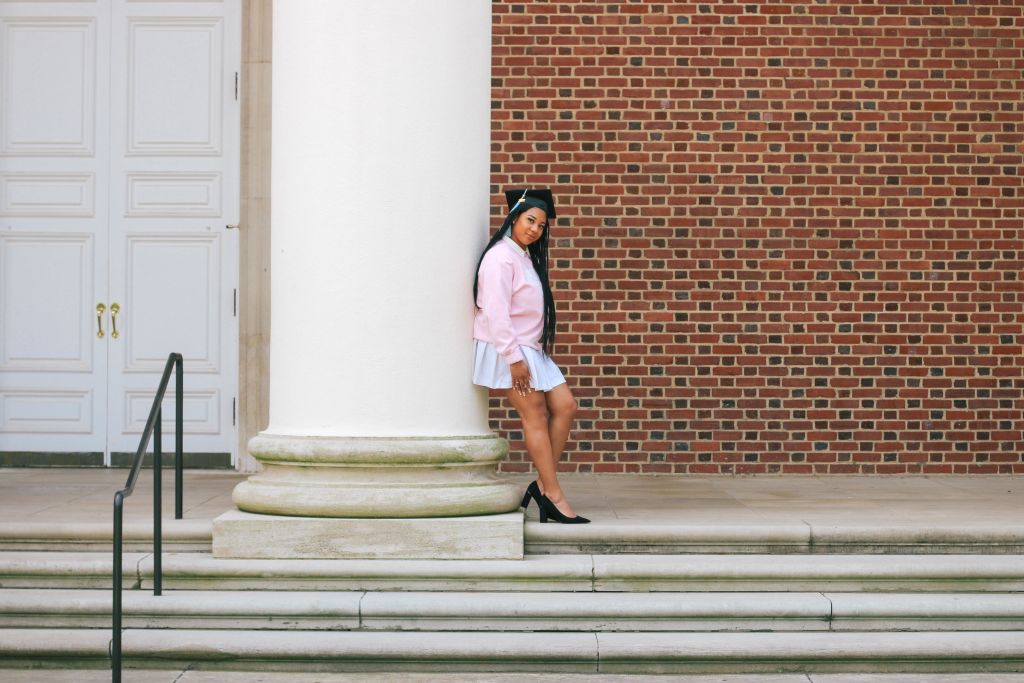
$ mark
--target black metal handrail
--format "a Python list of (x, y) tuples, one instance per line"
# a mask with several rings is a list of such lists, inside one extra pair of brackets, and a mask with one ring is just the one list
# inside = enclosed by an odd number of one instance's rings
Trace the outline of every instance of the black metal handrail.
[(171, 353), (168, 358), (151, 410), (140, 440), (125, 487), (115, 493), (113, 516), (113, 592), (111, 660), (113, 683), (121, 683), (122, 565), (123, 545), (122, 528), (124, 499), (133, 492), (149, 441), (153, 438), (153, 462), (154, 482), (153, 495), (154, 595), (159, 596), (162, 592), (161, 470), (162, 448), (162, 404), (172, 368), (176, 370), (175, 399), (175, 519), (182, 519), (182, 492), (183, 488), (182, 465), (183, 423), (182, 415), (183, 399), (183, 359), (180, 353)]

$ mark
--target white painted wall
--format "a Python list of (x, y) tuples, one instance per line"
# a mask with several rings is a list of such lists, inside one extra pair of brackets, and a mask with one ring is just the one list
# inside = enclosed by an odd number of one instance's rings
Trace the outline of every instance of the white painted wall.
[(270, 434), (284, 435), (367, 436), (428, 436), (488, 434), (485, 391), (471, 385), (472, 275), (488, 226), (490, 7), (489, 0), (376, 0), (370, 4), (327, 0), (291, 0), (274, 4), (272, 137), (272, 321), (270, 373)]

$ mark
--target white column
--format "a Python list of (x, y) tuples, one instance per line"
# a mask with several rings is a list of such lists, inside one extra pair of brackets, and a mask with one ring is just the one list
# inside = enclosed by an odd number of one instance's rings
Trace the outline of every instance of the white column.
[(270, 424), (248, 447), (266, 469), (235, 488), (234, 499), (241, 510), (260, 513), (337, 517), (417, 517), (494, 514), (516, 509), (518, 491), (494, 474), (508, 447), (488, 430), (485, 391), (471, 385), (472, 277), (488, 226), (490, 0), (338, 2), (334, 0), (289, 0), (273, 3), (273, 43)]

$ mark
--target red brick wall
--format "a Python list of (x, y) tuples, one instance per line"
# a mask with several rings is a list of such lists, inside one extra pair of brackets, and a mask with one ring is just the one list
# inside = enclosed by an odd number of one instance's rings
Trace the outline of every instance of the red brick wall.
[[(1024, 0), (835, 0), (811, 2), (493, 2), (492, 187), (496, 226), (501, 189), (510, 185), (551, 186), (557, 196), (559, 217), (552, 233), (553, 285), (559, 308), (559, 329), (555, 354), (581, 404), (578, 425), (561, 465), (568, 471), (698, 473), (1024, 473), (1024, 189)], [(529, 469), (517, 419), (494, 395), (491, 425), (512, 441), (507, 472)]]

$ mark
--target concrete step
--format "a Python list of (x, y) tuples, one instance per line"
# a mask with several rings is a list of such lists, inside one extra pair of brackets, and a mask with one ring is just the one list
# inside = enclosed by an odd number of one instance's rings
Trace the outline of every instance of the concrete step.
[[(781, 591), (1024, 592), (1024, 555), (675, 555), (537, 555), (515, 560), (224, 560), (202, 553), (168, 553), (163, 555), (163, 584), (166, 589), (213, 590), (554, 591), (636, 592), (659, 591)], [(109, 553), (8, 552), (0, 555), (0, 588), (104, 588), (110, 585), (112, 561)], [(145, 588), (152, 587), (153, 556), (131, 552), (124, 557), (124, 586)]]
[[(825, 673), (741, 674), (681, 674), (667, 675), (649, 674), (581, 673), (446, 673), (384, 672), (331, 673), (244, 671), (198, 671), (187, 666), (182, 669), (138, 669), (125, 671), (123, 680), (127, 683), (438, 683), (575, 683), (716, 683), (1024, 683), (1024, 673)], [(5, 669), (3, 673), (4, 683), (110, 683), (110, 672), (104, 669), (79, 669), (19, 670)]]
[[(660, 631), (1024, 631), (1024, 594), (927, 593), (923, 594), (820, 593), (519, 593), (419, 592), (276, 592), (170, 591), (155, 597), (150, 591), (132, 590), (123, 594), (123, 623), (126, 628), (189, 629), (429, 631), (590, 631), (613, 632)], [(0, 628), (110, 628), (111, 591), (52, 589), (0, 589)]]
[[(813, 633), (549, 633), (277, 631), (273, 632), (225, 630), (128, 630), (123, 635), (123, 650), (127, 665), (142, 664), (151, 669), (184, 666), (194, 669), (357, 671), (423, 672), (490, 671), (589, 673), (717, 673), (877, 671), (973, 672), (1020, 671), (1024, 664), (1024, 641), (1019, 632)], [(96, 629), (0, 629), (0, 659), (8, 668), (37, 666), (88, 667), (107, 663), (109, 633)]]
[[(101, 523), (87, 522), (50, 521), (41, 522), (7, 521), (0, 524), (0, 551), (52, 551), (102, 552), (112, 550), (112, 522)], [(177, 552), (211, 552), (212, 521), (208, 519), (189, 519), (177, 520), (165, 517), (162, 521), (162, 542), (165, 550)], [(124, 552), (151, 552), (153, 548), (152, 522), (127, 521), (122, 525)]]
[(827, 553), (848, 554), (1024, 554), (1024, 528), (1011, 521), (953, 525), (915, 519), (911, 521), (863, 521), (842, 525), (813, 522), (766, 521), (739, 525), (717, 524), (664, 524), (627, 522), (562, 525), (527, 522), (525, 528), (525, 550), (531, 554), (703, 554), (712, 553), (791, 554)]
[[(61, 552), (11, 551), (0, 553), (0, 588), (46, 588), (57, 587), (80, 588), (112, 588), (113, 561), (111, 552)], [(139, 564), (152, 555), (141, 553), (124, 553), (122, 557), (122, 584), (125, 589), (138, 588), (140, 583)]]
[[(530, 554), (619, 554), (793, 553), (990, 554), (1024, 554), (1024, 528), (1010, 519), (1000, 522), (953, 524), (917, 519), (907, 522), (894, 521), (862, 522), (841, 525), (813, 522), (771, 521), (743, 524), (665, 524), (624, 522), (597, 522), (587, 525), (542, 524), (527, 520), (524, 531), (526, 552)], [(102, 551), (111, 548), (111, 523), (87, 523), (7, 521), (0, 523), (0, 551)], [(163, 542), (166, 550), (177, 552), (211, 552), (212, 523), (211, 519), (163, 519)], [(147, 552), (152, 550), (152, 523), (130, 522), (124, 526), (125, 551)]]

